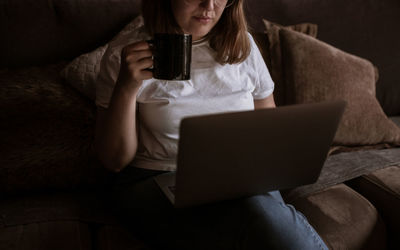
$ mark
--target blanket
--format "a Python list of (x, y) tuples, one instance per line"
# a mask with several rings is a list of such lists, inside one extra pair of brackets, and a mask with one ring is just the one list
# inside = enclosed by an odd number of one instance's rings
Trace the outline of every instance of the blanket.
[(302, 186), (292, 189), (282, 191), (286, 202), (290, 202), (294, 200), (322, 190), (329, 187), (375, 171), (381, 169), (392, 166), (400, 166), (400, 148), (391, 148), (392, 149), (358, 151), (340, 153), (338, 154), (329, 156), (325, 162), (320, 175), (316, 183)]

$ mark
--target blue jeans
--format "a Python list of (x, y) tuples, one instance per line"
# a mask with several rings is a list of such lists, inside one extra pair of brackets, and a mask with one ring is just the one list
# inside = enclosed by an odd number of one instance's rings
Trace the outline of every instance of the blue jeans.
[(152, 177), (163, 172), (128, 167), (119, 173), (110, 191), (110, 198), (116, 213), (126, 226), (155, 249), (189, 249), (193, 250), (200, 249), (289, 249), (328, 249), (322, 240), (303, 215), (292, 206), (284, 203), (279, 191), (275, 191), (255, 196), (205, 205), (192, 208), (176, 209), (164, 195)]

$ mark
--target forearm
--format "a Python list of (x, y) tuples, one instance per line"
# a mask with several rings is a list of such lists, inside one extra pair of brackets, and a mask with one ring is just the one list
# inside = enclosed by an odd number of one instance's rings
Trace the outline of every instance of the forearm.
[(271, 95), (265, 98), (266, 99), (254, 100), (254, 105), (255, 109), (271, 108), (275, 108), (276, 106), (274, 99), (274, 97), (272, 93)]
[(138, 142), (136, 126), (136, 98), (137, 90), (126, 84), (122, 84), (117, 82), (111, 98), (110, 104), (104, 115), (103, 124), (99, 128), (101, 131), (96, 132), (96, 148), (99, 158), (105, 166), (107, 168), (117, 172), (124, 168), (128, 163), (132, 161), (136, 153)]
[(95, 144), (98, 157), (107, 168), (117, 172), (123, 169), (128, 163), (132, 161), (137, 151), (138, 143), (136, 124), (136, 96), (141, 85), (145, 79), (151, 79), (153, 76), (152, 72), (147, 69), (153, 65), (152, 52), (148, 43), (144, 41), (140, 41), (126, 46), (121, 50), (121, 63), (117, 81), (111, 98), (109, 107), (103, 112), (97, 114), (96, 135)]

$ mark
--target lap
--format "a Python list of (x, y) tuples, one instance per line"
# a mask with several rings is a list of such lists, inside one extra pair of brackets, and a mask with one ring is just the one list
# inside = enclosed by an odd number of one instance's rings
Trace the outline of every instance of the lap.
[[(175, 209), (152, 178), (147, 177), (141, 180), (117, 185), (113, 188), (112, 196), (122, 220), (130, 227), (141, 234), (145, 238), (154, 239), (161, 244), (164, 250), (168, 246), (172, 249), (256, 249), (260, 246), (272, 248), (281, 248), (286, 243), (289, 250), (294, 242), (301, 243), (301, 237), (307, 238), (309, 234), (315, 233), (310, 239), (319, 244), (318, 237), (302, 215), (291, 206), (285, 204), (278, 191), (253, 196), (239, 199), (226, 201), (185, 209)], [(301, 249), (293, 246), (293, 248)]]

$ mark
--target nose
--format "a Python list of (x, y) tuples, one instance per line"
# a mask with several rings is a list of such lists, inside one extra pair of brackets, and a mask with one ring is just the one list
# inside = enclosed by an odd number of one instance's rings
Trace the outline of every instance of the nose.
[(202, 4), (204, 8), (208, 11), (210, 11), (214, 10), (215, 0), (206, 0), (202, 1)]

